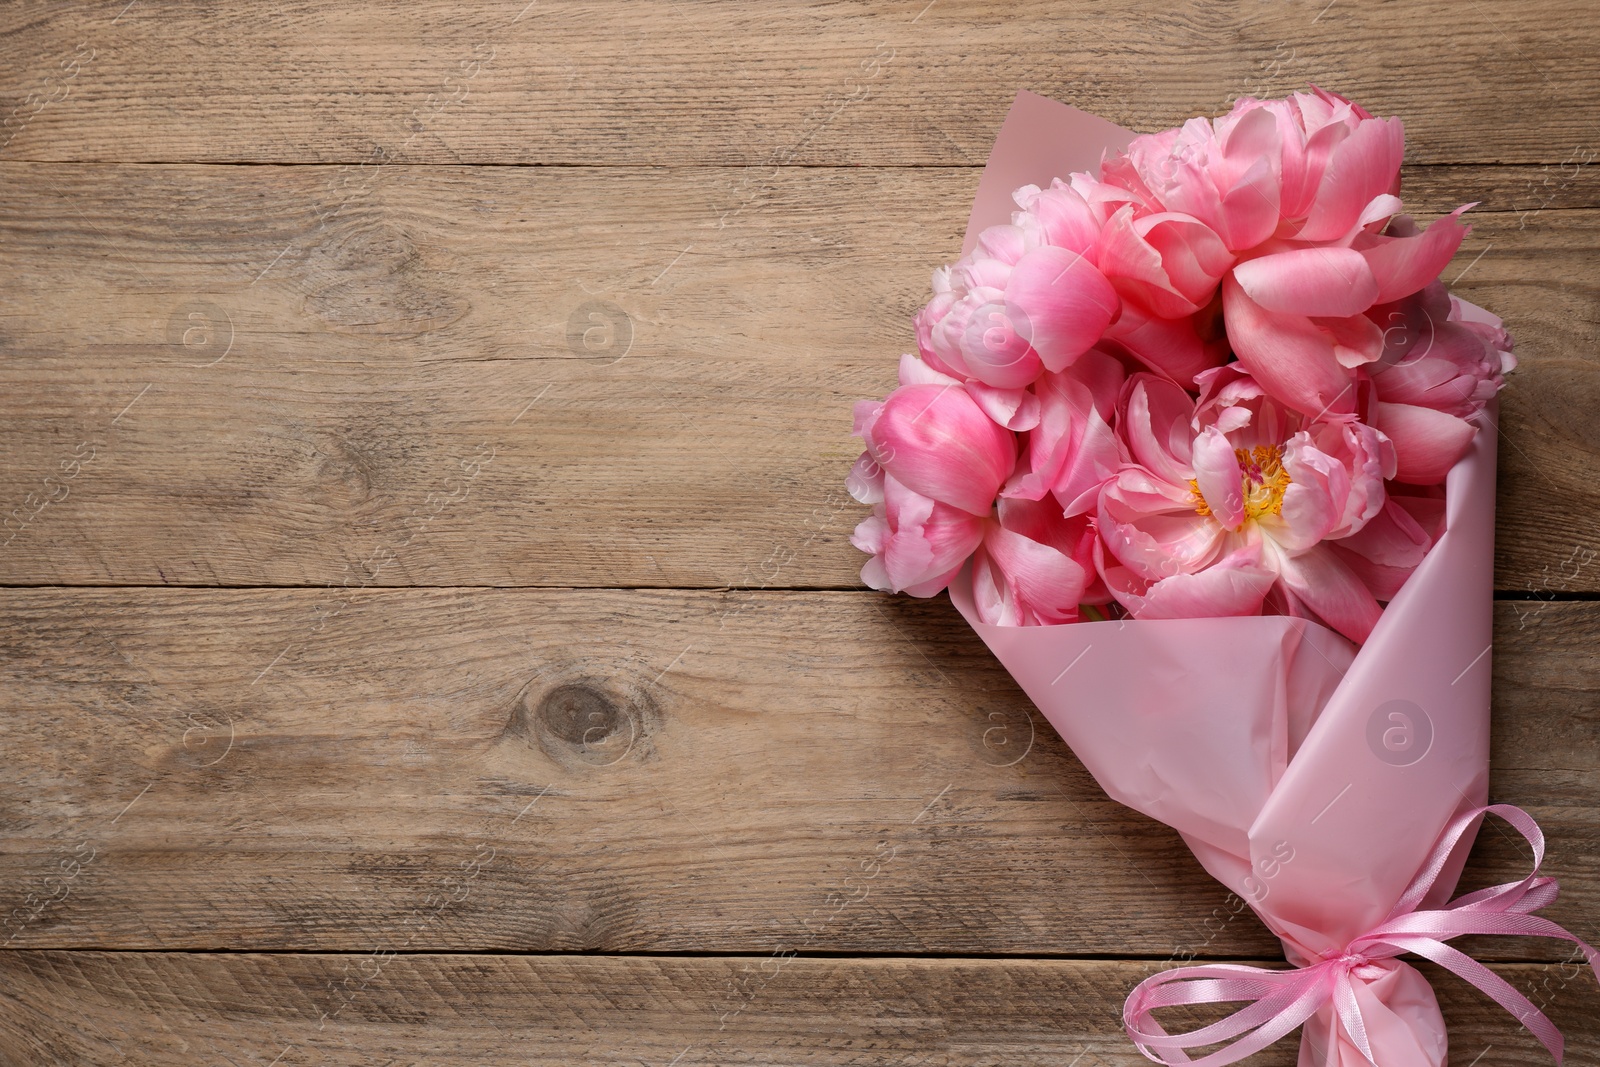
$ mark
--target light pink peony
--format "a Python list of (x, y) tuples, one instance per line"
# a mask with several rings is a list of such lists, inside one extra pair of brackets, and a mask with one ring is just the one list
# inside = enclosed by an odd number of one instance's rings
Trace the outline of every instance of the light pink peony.
[(985, 519), (917, 494), (884, 473), (869, 456), (861, 457), (847, 482), (852, 494), (859, 501), (876, 505), (873, 514), (859, 524), (850, 539), (853, 545), (871, 556), (862, 569), (862, 580), (871, 588), (923, 597), (934, 596), (945, 588), (984, 538)]
[(1377, 306), (1367, 313), (1376, 326), (1383, 328), (1384, 353), (1369, 369), (1377, 400), (1370, 420), (1394, 441), (1398, 460), (1397, 478), (1404, 482), (1426, 485), (1441, 482), (1452, 465), (1464, 454), (1476, 430), (1467, 420), (1478, 414), (1504, 384), (1503, 375), (1516, 367), (1511, 341), (1498, 319), (1463, 321), (1460, 302), (1449, 295), (1441, 282), (1435, 281), (1416, 293), (1397, 302)]
[(1359, 643), (1371, 631), (1380, 610), (1374, 596), (1324, 541), (1356, 533), (1384, 507), (1383, 481), (1394, 469), (1393, 446), (1377, 431), (1354, 420), (1309, 420), (1268, 396), (1255, 380), (1231, 365), (1204, 376), (1199, 404), (1171, 382), (1138, 374), (1127, 383), (1118, 426), (1132, 460), (1101, 492), (1097, 524), (1105, 543), (1100, 569), (1112, 594), (1137, 618), (1256, 614), (1269, 599), (1283, 611), (1315, 616)]
[(1117, 295), (1089, 257), (1098, 228), (1091, 211), (1067, 189), (1052, 196), (1030, 198), (1038, 213), (1018, 212), (1018, 225), (990, 227), (980, 235), (978, 247), (953, 265), (933, 273), (934, 297), (915, 318), (921, 356), (935, 369), (957, 379), (974, 381), (996, 389), (1020, 389), (1032, 383), (1044, 369), (1062, 371), (1097, 341), (1118, 310)]
[(860, 457), (847, 482), (856, 500), (875, 505), (873, 513), (856, 527), (850, 542), (871, 557), (862, 568), (862, 579), (870, 588), (928, 598), (944, 590), (970, 557), (974, 565), (976, 595), (985, 619), (1004, 625), (1031, 625), (1076, 621), (1081, 603), (1106, 603), (1110, 598), (1094, 570), (1093, 549), (1096, 536), (1087, 515), (1068, 520), (1052, 502), (1002, 500), (997, 517), (983, 518), (917, 494), (886, 473), (867, 454)]

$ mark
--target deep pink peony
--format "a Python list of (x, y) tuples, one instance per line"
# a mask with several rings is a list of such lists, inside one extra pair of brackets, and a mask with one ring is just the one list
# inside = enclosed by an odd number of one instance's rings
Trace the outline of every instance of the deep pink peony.
[(1096, 537), (1087, 515), (1068, 519), (1050, 503), (1002, 499), (996, 520), (988, 524), (981, 545), (973, 557), (973, 596), (981, 619), (997, 625), (1035, 625), (1077, 621), (1081, 603), (1105, 603), (1108, 598), (1096, 574), (1093, 558)]
[(996, 424), (965, 389), (950, 381), (903, 385), (881, 402), (864, 401), (857, 404), (855, 433), (865, 441), (867, 453), (880, 467), (913, 492), (976, 515), (987, 515), (1000, 488), (1015, 467), (1016, 435)]
[(1399, 120), (1376, 118), (1341, 97), (1317, 89), (1273, 102), (1242, 98), (1228, 115), (1135, 139), (1125, 153), (1107, 162), (1098, 181), (1079, 175), (1074, 181), (1091, 202), (1116, 209), (1101, 235), (1100, 266), (1125, 300), (1150, 315), (1164, 319), (1190, 315), (1220, 288), (1229, 343), (1245, 368), (1290, 406), (1311, 417), (1355, 412), (1355, 369), (1383, 356), (1382, 334), (1364, 314), (1375, 305), (1407, 297), (1437, 277), (1467, 232), (1456, 211), (1421, 232), (1383, 229), (1402, 206), (1397, 194), (1404, 133)]

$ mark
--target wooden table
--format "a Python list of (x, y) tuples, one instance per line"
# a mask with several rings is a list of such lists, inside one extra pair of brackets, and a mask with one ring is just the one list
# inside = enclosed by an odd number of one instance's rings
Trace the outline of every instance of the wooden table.
[[(863, 591), (848, 533), (864, 512), (845, 495), (852, 401), (886, 391), (932, 268), (955, 257), (979, 170), (1013, 93), (1026, 87), (1145, 131), (1316, 82), (1407, 121), (1406, 200), (1423, 217), (1481, 200), (1448, 281), (1508, 319), (1522, 363), (1503, 396), (1492, 795), (1540, 818), (1565, 895), (1547, 914), (1590, 938), (1600, 935), (1600, 272), (1600, 30), (1581, 0), (1090, 3), (415, 0), (405, 5), (19, 1), (0, 8), (0, 425), (6, 538), (0, 557), (0, 907), (0, 1060), (5, 1064), (1140, 1064), (1118, 1022), (1123, 994), (1146, 973), (1188, 958), (1279, 960), (1277, 945), (1164, 828), (1108, 802), (944, 600), (919, 602)], [(1570, 1064), (1600, 1061), (1600, 991), (1545, 943), (1488, 938), (1465, 946), (1544, 1005), (1567, 1033)], [(1435, 969), (1459, 1067), (1548, 1063), (1509, 1014)], [(1521, 877), (1525, 853), (1491, 829), (1476, 850), (1469, 883)], [(1292, 1064), (1292, 1041), (1250, 1062)]]

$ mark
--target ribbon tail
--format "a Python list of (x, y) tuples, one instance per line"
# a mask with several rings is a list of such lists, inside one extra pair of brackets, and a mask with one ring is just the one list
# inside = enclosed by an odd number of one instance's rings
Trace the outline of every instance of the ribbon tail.
[(1337, 976), (1334, 989), (1334, 1003), (1341, 1025), (1367, 1061), (1377, 1067), (1364, 1020), (1360, 1010), (1349, 971), (1344, 971)]
[(1412, 951), (1448, 969), (1479, 989), (1499, 1004), (1539, 1039), (1559, 1066), (1564, 1060), (1564, 1039), (1556, 1025), (1524, 995), (1481, 963), (1453, 947), (1432, 939), (1418, 938), (1406, 946)]

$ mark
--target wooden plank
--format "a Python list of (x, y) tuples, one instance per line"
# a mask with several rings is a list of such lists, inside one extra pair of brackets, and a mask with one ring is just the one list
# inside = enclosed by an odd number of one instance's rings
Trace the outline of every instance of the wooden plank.
[[(426, 1063), (434, 1067), (501, 1062), (525, 1064), (673, 1064), (684, 1067), (750, 1062), (781, 1064), (1091, 1065), (1133, 1067), (1147, 1062), (1124, 1037), (1119, 1021), (1123, 996), (1153, 968), (1138, 962), (790, 958), (554, 957), (442, 955), (361, 956), (221, 954), (0, 952), (0, 1054), (9, 1062), (43, 1065), (134, 1061), (149, 1065)], [(1536, 1039), (1480, 993), (1435, 966), (1423, 964), (1447, 1016), (1452, 1063), (1479, 1057), (1503, 1067), (1542, 1067), (1550, 1058)], [(1589, 1063), (1600, 1054), (1600, 992), (1580, 965), (1497, 965), (1494, 970), (1541, 1005), (1564, 1032), (1568, 1063)], [(1247, 1061), (1259, 1067), (1286, 1067), (1296, 1062), (1297, 1034)], [(1163, 1015), (1170, 1026), (1193, 1025), (1199, 1015)]]
[[(13, 584), (386, 585), (854, 587), (861, 560), (846, 538), (864, 511), (843, 493), (842, 478), (860, 445), (849, 437), (851, 402), (887, 390), (933, 266), (955, 254), (976, 177), (972, 170), (787, 168), (760, 183), (759, 201), (719, 226), (717, 185), (738, 171), (400, 167), (348, 173), (317, 167), (72, 166), (10, 164), (0, 169), (9, 194), (0, 210), (0, 268), (12, 282), (0, 327), (0, 420), (10, 460), (0, 478), (6, 528), (0, 582)], [(1498, 584), (1534, 596), (1600, 590), (1600, 486), (1590, 475), (1600, 461), (1596, 262), (1600, 210), (1513, 208), (1542, 170), (1492, 168), (1422, 183), (1428, 209), (1499, 195), (1509, 210), (1483, 213), (1450, 274), (1462, 293), (1505, 314), (1524, 360), (1504, 398)], [(1589, 185), (1544, 195), (1588, 198)]]
[(1224, 110), (1237, 95), (1276, 96), (1315, 81), (1407, 121), (1411, 158), (1421, 162), (1558, 162), (1595, 146), (1600, 76), (1591, 60), (1600, 41), (1585, 0), (1489, 5), (1433, 0), (1398, 5), (1364, 1), (1174, 5), (1156, 0), (1107, 4), (901, 0), (892, 4), (782, 2), (754, 8), (728, 3), (658, 0), (608, 7), (566, 0), (429, 0), (378, 13), (327, 0), (215, 10), (164, 0), (131, 4), (8, 3), (0, 23), (10, 58), (0, 68), (6, 159), (354, 163), (373, 158), (434, 163), (949, 165), (983, 161), (1001, 116), (1019, 87), (1047, 94), (1142, 130)]
[[(832, 952), (939, 954), (1275, 955), (1276, 943), (1195, 864), (1174, 833), (1108, 801), (947, 603), (898, 600), (862, 593), (368, 590), (344, 600), (312, 591), (10, 590), (0, 597), (1, 673), (7, 757), (0, 769), (0, 899), (11, 947), (80, 948), (768, 952), (776, 941)], [(1502, 604), (1498, 615), (1493, 796), (1533, 811), (1551, 839), (1548, 871), (1564, 883), (1551, 917), (1587, 934), (1600, 907), (1600, 663), (1600, 604)], [(1529, 862), (1504, 833), (1485, 830), (1470, 884), (1522, 878)], [(1489, 959), (1553, 959), (1550, 944), (1490, 938), (1476, 950)]]

